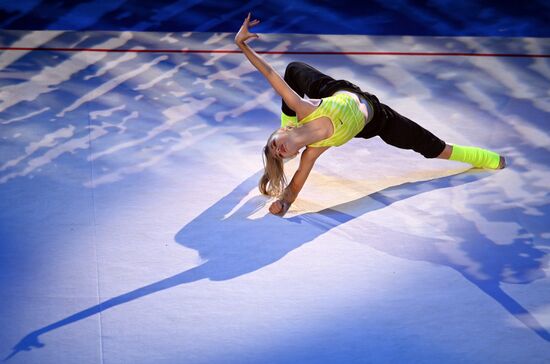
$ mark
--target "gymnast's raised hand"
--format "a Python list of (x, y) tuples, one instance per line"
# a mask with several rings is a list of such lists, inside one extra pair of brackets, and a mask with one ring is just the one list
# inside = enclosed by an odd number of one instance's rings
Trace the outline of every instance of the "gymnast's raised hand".
[(252, 38), (259, 38), (258, 34), (249, 32), (249, 28), (251, 28), (260, 23), (258, 22), (261, 22), (257, 19), (250, 21), (251, 13), (248, 13), (248, 15), (245, 19), (241, 27), (235, 37), (235, 43), (239, 44), (243, 44), (247, 41)]

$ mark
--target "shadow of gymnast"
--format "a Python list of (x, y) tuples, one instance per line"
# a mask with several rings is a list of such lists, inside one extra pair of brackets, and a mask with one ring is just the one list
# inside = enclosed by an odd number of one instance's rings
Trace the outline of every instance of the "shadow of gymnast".
[[(388, 188), (358, 199), (316, 212), (312, 212), (288, 218), (282, 218), (269, 214), (260, 219), (252, 220), (247, 217), (265, 205), (266, 198), (259, 196), (251, 198), (232, 214), (226, 216), (257, 184), (259, 172), (249, 177), (228, 194), (185, 226), (176, 234), (175, 239), (178, 243), (198, 251), (204, 263), (170, 277), (109, 299), (28, 334), (15, 345), (6, 360), (21, 352), (45, 346), (38, 338), (48, 332), (81, 320), (111, 308), (163, 290), (203, 279), (214, 281), (225, 281), (256, 271), (276, 262), (289, 253), (334, 228), (365, 214), (391, 205), (396, 202), (439, 189), (457, 186), (477, 181), (491, 174), (487, 171), (472, 170), (465, 172), (428, 181), (410, 182)], [(450, 244), (436, 238), (422, 243), (422, 248), (415, 247), (397, 246), (362, 236), (357, 239), (372, 248), (403, 259), (429, 262), (454, 269), (501, 305), (505, 309), (544, 340), (550, 341), (550, 334), (531, 313), (500, 288), (500, 283), (528, 283), (545, 276), (544, 267), (548, 260), (545, 253), (535, 248), (527, 239), (518, 237), (511, 245), (499, 245), (483, 236), (472, 223), (459, 216), (453, 215), (446, 233), (456, 234), (460, 242), (458, 249), (470, 257), (477, 270), (462, 263), (456, 263), (453, 257), (441, 252), (437, 244)]]

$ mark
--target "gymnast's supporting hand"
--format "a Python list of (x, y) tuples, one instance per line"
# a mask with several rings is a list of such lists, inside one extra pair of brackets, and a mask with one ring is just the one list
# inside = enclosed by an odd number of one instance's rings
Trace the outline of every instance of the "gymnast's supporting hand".
[(270, 212), (275, 215), (283, 216), (287, 212), (290, 207), (290, 203), (282, 199), (281, 199), (272, 203), (269, 209)]

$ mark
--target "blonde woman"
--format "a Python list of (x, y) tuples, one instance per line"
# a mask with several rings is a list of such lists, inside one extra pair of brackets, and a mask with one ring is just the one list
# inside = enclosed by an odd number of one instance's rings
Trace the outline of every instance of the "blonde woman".
[[(429, 131), (380, 102), (374, 95), (363, 91), (355, 85), (345, 80), (336, 80), (322, 73), (309, 65), (299, 62), (293, 62), (288, 65), (283, 78), (260, 56), (246, 42), (259, 36), (248, 29), (258, 24), (259, 20), (250, 21), (249, 13), (235, 38), (235, 42), (247, 58), (264, 76), (274, 89), (282, 98), (282, 126), (270, 136), (264, 149), (265, 171), (259, 183), (260, 193), (277, 198), (271, 205), (269, 211), (274, 214), (284, 215), (299, 194), (317, 158), (330, 147), (343, 145), (354, 137), (367, 139), (378, 135), (387, 143), (398, 148), (415, 150), (426, 158), (437, 158), (454, 160), (469, 163), (478, 168), (501, 169), (505, 167), (505, 159), (494, 152), (475, 147), (469, 147), (447, 144)], [(286, 184), (284, 172), (284, 159), (296, 156), (304, 147), (298, 168), (289, 184)]]

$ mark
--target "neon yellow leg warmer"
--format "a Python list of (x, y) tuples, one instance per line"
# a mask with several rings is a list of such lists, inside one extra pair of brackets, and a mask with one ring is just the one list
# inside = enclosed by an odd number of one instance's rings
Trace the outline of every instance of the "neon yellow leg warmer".
[(450, 160), (463, 162), (471, 164), (475, 167), (479, 168), (498, 169), (500, 161), (500, 157), (497, 153), (484, 149), (476, 147), (463, 146), (457, 145), (453, 145)]

